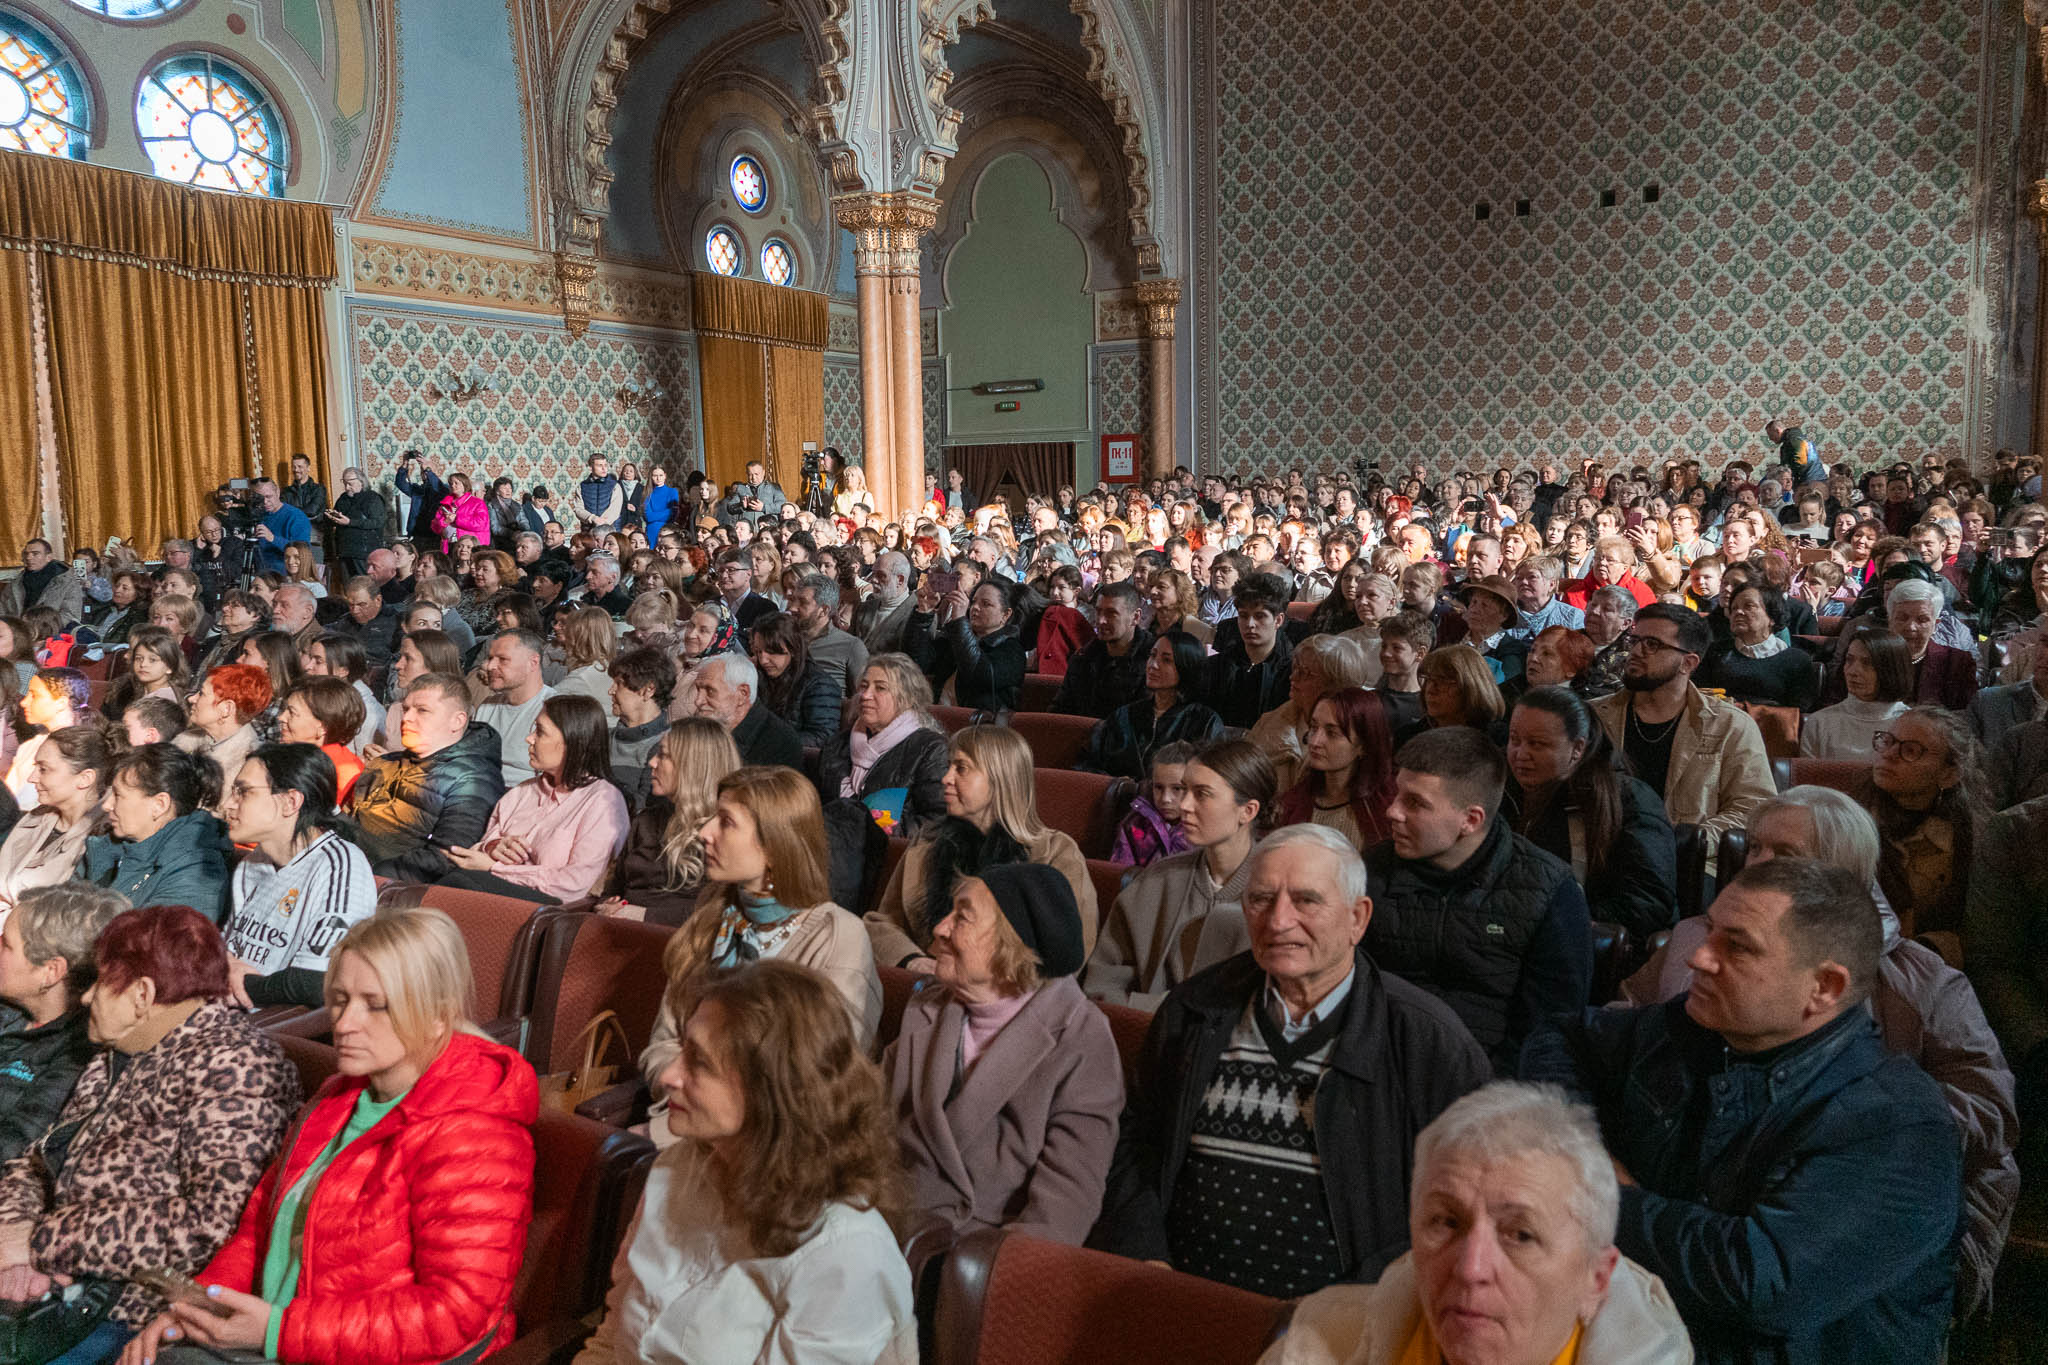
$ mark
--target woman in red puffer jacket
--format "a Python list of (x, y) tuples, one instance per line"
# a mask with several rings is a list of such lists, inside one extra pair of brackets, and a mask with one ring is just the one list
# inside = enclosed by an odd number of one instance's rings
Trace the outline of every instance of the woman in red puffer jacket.
[(210, 1298), (233, 1311), (226, 1319), (180, 1302), (151, 1322), (125, 1349), (122, 1365), (218, 1359), (214, 1355), (180, 1349), (186, 1342), (213, 1352), (244, 1350), (297, 1365), (422, 1365), (475, 1360), (513, 1340), (510, 1301), (531, 1218), (538, 1088), (533, 1070), (518, 1054), (477, 1034), (464, 1018), (471, 977), (462, 940), (452, 921), (434, 909), (409, 909), (360, 920), (334, 949), (325, 985), (341, 1072), (322, 1088), (255, 1191), (232, 1238), (197, 1278)]

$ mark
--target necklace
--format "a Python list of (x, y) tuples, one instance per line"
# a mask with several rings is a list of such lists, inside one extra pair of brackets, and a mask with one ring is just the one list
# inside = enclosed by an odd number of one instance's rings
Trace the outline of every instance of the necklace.
[(1628, 708), (1628, 727), (1632, 736), (1646, 746), (1653, 747), (1661, 746), (1667, 741), (1684, 715), (1683, 710), (1661, 725), (1661, 730), (1654, 732), (1639, 719), (1632, 701)]

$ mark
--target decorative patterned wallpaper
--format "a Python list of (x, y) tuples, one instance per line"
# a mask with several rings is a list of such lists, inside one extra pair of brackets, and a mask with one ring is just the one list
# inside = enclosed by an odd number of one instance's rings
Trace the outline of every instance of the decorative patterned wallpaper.
[(1268, 458), (1332, 462), (1359, 452), (1475, 464), (1548, 455), (1758, 452), (1766, 417), (1790, 408), (1823, 451), (1869, 459), (1974, 449), (1989, 440), (1989, 366), (2010, 320), (2002, 261), (2011, 218), (2005, 152), (2017, 32), (1994, 1), (1740, 0), (1721, 6), (1642, 6), (1611, 0), (1552, 5), (1463, 0), (1424, 6), (1358, 6), (1347, 0), (1208, 0), (1196, 9), (1198, 338), (1197, 419), (1206, 464), (1237, 469)]
[(824, 444), (837, 447), (851, 458), (858, 459), (863, 448), (863, 406), (858, 362), (849, 363), (828, 355), (823, 366), (824, 390)]
[(944, 423), (946, 368), (944, 360), (927, 360), (922, 369), (922, 400), (924, 435), (925, 471), (935, 474), (941, 472), (946, 435)]
[(1142, 346), (1108, 347), (1098, 350), (1096, 430), (1098, 435), (1144, 433), (1147, 429), (1146, 366)]
[[(690, 344), (683, 340), (654, 340), (593, 330), (574, 342), (563, 328), (356, 302), (348, 306), (349, 380), (355, 390), (357, 455), (376, 483), (389, 479), (399, 452), (409, 447), (435, 450), (449, 467), (508, 474), (524, 489), (544, 480), (565, 497), (591, 453), (604, 452), (614, 460), (664, 458), (675, 476), (695, 467), (695, 382)], [(462, 404), (426, 397), (425, 388), (466, 374), (475, 365), (496, 381), (497, 391)], [(665, 391), (665, 398), (645, 410), (626, 407), (616, 397), (621, 385), (652, 382)]]
[[(353, 292), (435, 300), (495, 308), (558, 315), (561, 303), (553, 262), (543, 259), (514, 259), (468, 250), (357, 236), (350, 241)], [(651, 277), (622, 274), (616, 267), (600, 266), (590, 285), (592, 318), (681, 331), (690, 327), (690, 288), (687, 275)]]

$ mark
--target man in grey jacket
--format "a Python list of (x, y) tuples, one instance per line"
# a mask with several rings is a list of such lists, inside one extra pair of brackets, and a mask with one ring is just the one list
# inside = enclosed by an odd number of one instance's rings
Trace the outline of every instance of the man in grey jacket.
[(0, 588), (0, 616), (18, 616), (34, 606), (46, 606), (56, 611), (61, 622), (68, 627), (83, 618), (85, 581), (67, 570), (67, 566), (56, 560), (51, 542), (38, 538), (27, 542), (23, 549), (23, 567), (21, 573)]

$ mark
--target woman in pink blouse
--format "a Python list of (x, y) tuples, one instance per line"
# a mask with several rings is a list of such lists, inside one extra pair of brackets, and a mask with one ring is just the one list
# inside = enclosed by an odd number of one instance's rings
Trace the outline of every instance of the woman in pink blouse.
[(517, 784), (497, 802), (481, 839), (472, 847), (455, 846), (445, 850), (458, 869), (440, 883), (548, 904), (578, 899), (593, 891), (624, 842), (630, 820), (624, 798), (611, 779), (609, 730), (604, 709), (587, 695), (555, 695), (545, 701), (526, 740), (534, 777)]

